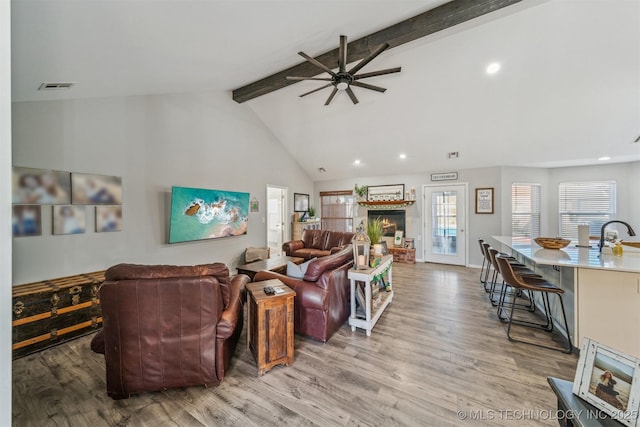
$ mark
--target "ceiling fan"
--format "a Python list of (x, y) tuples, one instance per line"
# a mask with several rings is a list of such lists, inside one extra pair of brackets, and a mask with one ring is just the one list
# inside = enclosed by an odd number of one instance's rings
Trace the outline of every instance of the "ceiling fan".
[(328, 67), (303, 52), (298, 53), (312, 64), (331, 75), (331, 78), (311, 77), (303, 77), (287, 76), (287, 80), (311, 80), (328, 81), (329, 83), (323, 86), (300, 95), (301, 98), (331, 86), (334, 87), (324, 106), (331, 104), (330, 103), (338, 92), (344, 90), (355, 105), (359, 102), (352, 89), (351, 86), (355, 86), (384, 93), (387, 89), (358, 81), (365, 78), (399, 72), (401, 71), (401, 67), (397, 67), (383, 70), (359, 74), (356, 73), (360, 70), (390, 46), (389, 44), (385, 42), (377, 47), (366, 57), (349, 70), (346, 70), (347, 54), (347, 36), (341, 35), (339, 49), (339, 67), (338, 72), (334, 72)]

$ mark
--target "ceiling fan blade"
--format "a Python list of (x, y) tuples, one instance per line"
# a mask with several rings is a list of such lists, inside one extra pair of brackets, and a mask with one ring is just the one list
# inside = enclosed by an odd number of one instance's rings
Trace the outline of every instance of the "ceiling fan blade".
[(330, 78), (324, 78), (306, 77), (286, 76), (286, 79), (289, 80), (294, 80), (298, 81), (309, 80), (328, 81), (332, 81), (332, 79)]
[(385, 50), (391, 46), (385, 42), (377, 47), (370, 55), (362, 60), (351, 69), (347, 72), (352, 75), (362, 68), (370, 62)]
[(301, 97), (303, 97), (321, 90), (326, 88), (333, 85), (331, 84), (333, 83), (329, 83), (329, 84), (323, 86), (305, 93), (304, 93), (298, 96)]
[(357, 98), (354, 93), (350, 87), (347, 87), (345, 91), (346, 91), (348, 95), (351, 99), (354, 104), (356, 104), (359, 102)]
[(386, 69), (367, 73), (363, 73), (358, 75), (353, 76), (353, 79), (356, 80), (382, 75), (383, 75), (400, 72), (401, 71), (401, 67), (396, 67), (394, 68)]
[(341, 72), (345, 72), (346, 67), (347, 47), (347, 36), (342, 35), (340, 36), (339, 55), (339, 71)]
[(332, 92), (325, 103), (325, 106), (329, 105), (332, 100), (338, 91), (338, 89), (334, 87), (333, 91)]
[(299, 52), (300, 57), (301, 56), (314, 65), (319, 68), (334, 76), (336, 75), (333, 71), (323, 64), (315, 59), (309, 56), (303, 52)]
[(380, 92), (385, 92), (387, 88), (384, 88), (360, 82), (354, 81), (351, 84), (351, 85), (368, 89)]

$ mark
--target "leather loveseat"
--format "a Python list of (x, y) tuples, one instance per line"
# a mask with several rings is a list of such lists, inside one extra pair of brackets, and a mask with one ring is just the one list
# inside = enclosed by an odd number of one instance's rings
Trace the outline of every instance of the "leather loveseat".
[(325, 230), (308, 229), (304, 230), (300, 240), (295, 240), (287, 242), (283, 244), (283, 250), (287, 256), (301, 257), (307, 260), (313, 258), (326, 256), (340, 249), (346, 245), (350, 244), (354, 236), (353, 232), (341, 232)]
[(244, 275), (229, 277), (229, 270), (223, 263), (191, 266), (149, 265), (118, 264), (105, 271), (105, 281), (99, 291), (103, 320), (103, 329), (96, 334), (91, 343), (92, 350), (105, 355), (107, 394), (114, 399), (122, 399), (136, 393), (197, 385), (215, 386), (223, 380), (243, 327), (244, 286), (250, 279)]
[(253, 281), (261, 281), (271, 279), (279, 279), (296, 292), (294, 303), (294, 325), (295, 331), (320, 341), (325, 342), (343, 325), (350, 315), (350, 287), (347, 272), (353, 265), (353, 250), (350, 244), (340, 250), (330, 255), (318, 258), (310, 262), (303, 278), (298, 279), (270, 271), (261, 271), (256, 274)]

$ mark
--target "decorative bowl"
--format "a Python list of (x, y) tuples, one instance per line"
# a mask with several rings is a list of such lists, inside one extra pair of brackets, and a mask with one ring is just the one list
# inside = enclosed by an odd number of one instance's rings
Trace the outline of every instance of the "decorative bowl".
[(542, 247), (546, 249), (561, 249), (569, 245), (571, 241), (567, 239), (559, 238), (539, 237), (534, 239), (537, 244)]

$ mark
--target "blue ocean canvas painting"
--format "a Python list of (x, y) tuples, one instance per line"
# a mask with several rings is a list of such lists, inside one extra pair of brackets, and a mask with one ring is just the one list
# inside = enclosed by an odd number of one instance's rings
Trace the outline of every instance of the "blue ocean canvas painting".
[(249, 205), (249, 193), (182, 187), (174, 187), (172, 188), (171, 211), (171, 218), (169, 236), (169, 243), (174, 243), (198, 240), (221, 238), (247, 234)]

